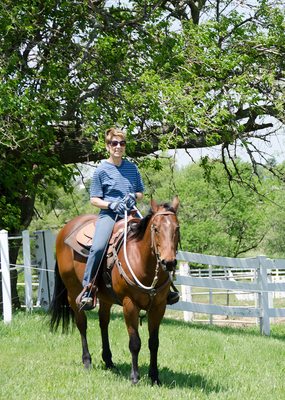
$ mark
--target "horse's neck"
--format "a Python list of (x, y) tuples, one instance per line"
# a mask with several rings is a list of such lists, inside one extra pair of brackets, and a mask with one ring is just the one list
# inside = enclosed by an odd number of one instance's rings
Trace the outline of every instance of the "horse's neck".
[(153, 264), (156, 263), (156, 258), (154, 253), (153, 252), (152, 245), (151, 230), (150, 228), (151, 224), (149, 223), (142, 238), (142, 239), (136, 242), (137, 244), (137, 250), (140, 256), (140, 259), (144, 261), (143, 264), (148, 268), (153, 268)]
[(152, 241), (151, 226), (151, 222), (150, 222), (147, 227), (146, 232), (145, 230), (144, 241), (146, 246), (149, 252), (149, 254), (152, 254)]

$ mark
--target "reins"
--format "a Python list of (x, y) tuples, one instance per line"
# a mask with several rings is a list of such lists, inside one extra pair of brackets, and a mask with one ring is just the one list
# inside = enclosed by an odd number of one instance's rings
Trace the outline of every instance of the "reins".
[[(121, 273), (124, 277), (128, 284), (139, 287), (142, 290), (154, 296), (157, 291), (163, 289), (171, 280), (170, 273), (168, 274), (168, 278), (164, 284), (158, 288), (155, 288), (158, 281), (158, 277), (159, 269), (161, 262), (160, 258), (159, 253), (156, 246), (154, 238), (155, 228), (154, 224), (151, 225), (151, 245), (154, 251), (157, 261), (156, 265), (155, 274), (152, 284), (149, 286), (144, 285), (137, 277), (134, 272), (130, 264), (127, 253), (127, 238), (128, 228), (127, 224), (128, 220), (127, 211), (125, 211), (124, 224), (124, 242), (123, 244), (124, 256), (128, 270), (129, 270), (135, 282), (131, 281), (125, 272), (120, 264), (119, 259), (118, 262), (119, 269)], [(156, 213), (153, 217), (153, 221), (156, 216), (163, 215), (173, 215), (174, 213), (170, 211), (163, 211)]]

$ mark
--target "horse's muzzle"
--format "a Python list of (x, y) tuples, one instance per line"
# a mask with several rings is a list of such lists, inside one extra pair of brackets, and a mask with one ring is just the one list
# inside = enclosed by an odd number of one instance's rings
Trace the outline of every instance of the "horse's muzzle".
[(176, 269), (177, 261), (176, 259), (170, 261), (166, 260), (161, 260), (161, 265), (164, 271), (171, 272), (175, 270)]

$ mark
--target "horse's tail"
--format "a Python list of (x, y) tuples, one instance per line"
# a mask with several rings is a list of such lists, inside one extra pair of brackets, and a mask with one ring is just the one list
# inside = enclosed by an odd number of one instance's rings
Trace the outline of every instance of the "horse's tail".
[(54, 291), (52, 301), (49, 309), (51, 316), (50, 323), (50, 327), (52, 331), (56, 331), (62, 321), (62, 332), (67, 333), (69, 329), (71, 322), (74, 323), (74, 313), (69, 304), (67, 294), (67, 290), (65, 286), (59, 273), (58, 264), (56, 260), (55, 269), (55, 278)]

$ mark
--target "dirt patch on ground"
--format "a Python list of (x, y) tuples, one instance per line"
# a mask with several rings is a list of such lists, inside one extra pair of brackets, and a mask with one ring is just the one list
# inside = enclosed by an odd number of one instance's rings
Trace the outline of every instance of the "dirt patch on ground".
[[(196, 323), (211, 324), (221, 326), (236, 327), (240, 327), (259, 326), (259, 319), (257, 318), (243, 317), (245, 318), (236, 318), (232, 317), (226, 318), (225, 316), (215, 315), (213, 316), (212, 320), (209, 319), (209, 315), (203, 314), (194, 314), (194, 319), (188, 322)], [(180, 320), (184, 320), (182, 312), (179, 312), (167, 310), (165, 316), (170, 318)], [(270, 324), (280, 324), (285, 323), (285, 318), (270, 318)]]

